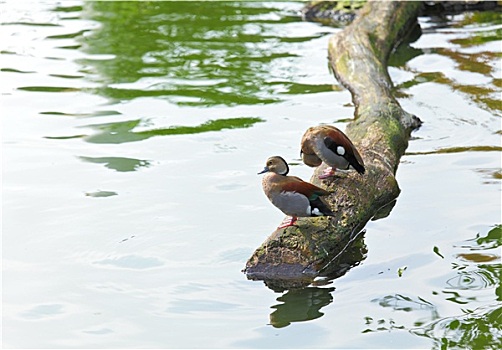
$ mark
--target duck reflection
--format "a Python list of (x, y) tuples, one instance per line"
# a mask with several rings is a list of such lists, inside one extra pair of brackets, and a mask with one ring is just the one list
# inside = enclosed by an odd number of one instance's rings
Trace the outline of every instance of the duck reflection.
[(278, 328), (286, 327), (293, 322), (302, 322), (316, 319), (322, 316), (324, 314), (319, 310), (323, 307), (331, 303), (333, 299), (331, 292), (335, 290), (334, 286), (330, 288), (309, 287), (301, 289), (294, 289), (287, 292), (276, 300), (282, 303), (271, 307), (276, 310), (270, 314), (270, 323), (273, 327)]
[(326, 287), (333, 282), (333, 280), (342, 276), (351, 268), (359, 264), (366, 256), (367, 250), (365, 245), (363, 232), (354, 238), (337, 257), (330, 262), (326, 269), (324, 269), (319, 279), (312, 281), (311, 279), (299, 280), (290, 280), (282, 281), (272, 280), (264, 281), (267, 286), (275, 291), (287, 291), (277, 299), (278, 303), (270, 307), (275, 310), (270, 315), (270, 323), (273, 327), (278, 328), (286, 327), (294, 322), (303, 322), (320, 318), (324, 314), (319, 310), (333, 302), (333, 297), (332, 292), (336, 289), (333, 287)]

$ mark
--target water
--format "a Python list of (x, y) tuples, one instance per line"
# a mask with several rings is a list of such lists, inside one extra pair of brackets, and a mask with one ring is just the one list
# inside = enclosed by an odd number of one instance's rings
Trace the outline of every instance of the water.
[(3, 298), (3, 346), (15, 348), (138, 348), (369, 348), (490, 347), (500, 347), (501, 290), (500, 285), (501, 164), (500, 151), (501, 119), (500, 18), (493, 12), (420, 19), (424, 34), (408, 49), (399, 49), (389, 70), (402, 106), (425, 122), (413, 137), (396, 175), (402, 192), (389, 217), (368, 223), (351, 270), (329, 284), (275, 293), (260, 282), (248, 281), (241, 271), (247, 259), (284, 217), (264, 197), (258, 172), (269, 155), (281, 155), (292, 162), (291, 172), (307, 180), (313, 171), (299, 162), (299, 140), (308, 126), (331, 122), (343, 129), (353, 115), (350, 94), (339, 86), (327, 67), (327, 41), (338, 29), (300, 21), (301, 3), (215, 2), (159, 2), (3, 1), (1, 50), (3, 193), (2, 234)]

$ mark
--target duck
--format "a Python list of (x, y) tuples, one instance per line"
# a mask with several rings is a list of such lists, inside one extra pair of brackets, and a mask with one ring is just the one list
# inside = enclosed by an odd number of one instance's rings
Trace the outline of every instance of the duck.
[(331, 193), (313, 184), (304, 181), (298, 177), (292, 176), (288, 176), (289, 171), (289, 167), (286, 161), (280, 156), (272, 156), (267, 159), (265, 168), (257, 174), (265, 174), (262, 179), (263, 191), (270, 201), (281, 211), (288, 216), (281, 224), (278, 228), (279, 229), (294, 225), (299, 217), (335, 216), (333, 212), (321, 198)]
[(302, 159), (305, 164), (311, 167), (319, 167), (323, 161), (328, 167), (323, 174), (319, 175), (319, 179), (326, 179), (334, 176), (336, 169), (348, 170), (352, 168), (362, 175), (366, 172), (363, 160), (359, 152), (349, 138), (340, 130), (334, 126), (326, 125), (321, 125), (308, 128), (304, 134), (301, 141), (301, 150), (300, 154)]

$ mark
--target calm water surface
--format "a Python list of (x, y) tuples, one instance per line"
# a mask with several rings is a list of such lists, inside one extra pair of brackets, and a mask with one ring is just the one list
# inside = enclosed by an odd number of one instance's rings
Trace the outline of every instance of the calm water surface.
[(440, 348), (446, 345), (472, 348), (501, 346), (500, 230), (501, 218), (501, 114), (500, 16), (492, 12), (420, 19), (424, 34), (408, 48), (399, 49), (392, 61), (391, 74), (403, 107), (425, 121), (413, 138), (396, 175), (402, 192), (389, 217), (368, 223), (357, 252), (356, 266), (330, 284), (276, 293), (260, 282), (248, 281), (241, 271), (247, 259), (284, 217), (263, 195), (258, 172), (269, 155), (281, 155), (292, 163), (292, 173), (308, 180), (313, 170), (299, 163), (299, 141), (306, 127), (329, 122), (343, 129), (353, 116), (351, 97), (328, 72), (327, 41), (338, 29), (300, 21), (301, 3), (215, 2), (2, 1), (1, 77), (3, 182), (2, 245), (3, 286), (2, 293), (3, 346), (15, 348), (186, 348)]

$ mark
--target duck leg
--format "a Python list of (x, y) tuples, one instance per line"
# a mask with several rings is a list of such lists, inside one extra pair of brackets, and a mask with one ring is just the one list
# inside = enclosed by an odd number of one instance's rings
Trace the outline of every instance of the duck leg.
[(285, 227), (293, 226), (296, 222), (298, 218), (295, 216), (289, 216), (285, 218), (277, 228), (278, 229), (287, 228)]
[(319, 175), (318, 178), (321, 179), (326, 179), (332, 177), (334, 177), (335, 173), (335, 169), (331, 167), (324, 170), (323, 174)]

